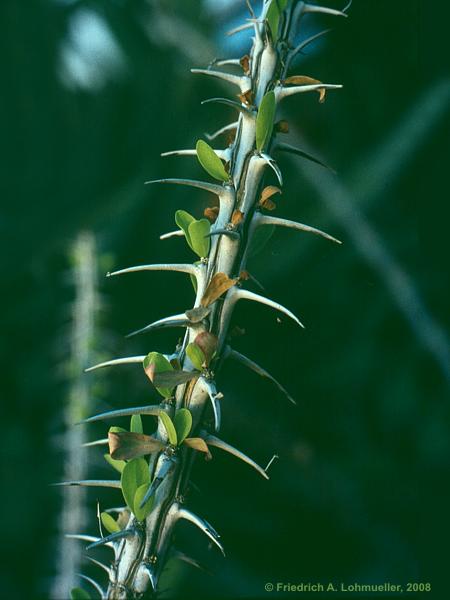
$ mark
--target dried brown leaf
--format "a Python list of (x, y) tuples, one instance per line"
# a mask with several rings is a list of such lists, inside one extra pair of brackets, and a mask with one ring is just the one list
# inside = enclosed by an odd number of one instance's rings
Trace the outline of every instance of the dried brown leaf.
[(208, 366), (216, 351), (218, 346), (218, 338), (213, 334), (209, 332), (205, 331), (198, 334), (194, 341), (197, 346), (201, 349), (205, 357), (205, 361), (207, 366)]
[(239, 61), (239, 62), (245, 74), (248, 74), (250, 71), (250, 59), (249, 55), (245, 54)]
[(180, 370), (176, 370), (172, 371), (169, 371), (158, 373), (154, 375), (153, 383), (155, 387), (162, 388), (171, 388), (185, 383), (199, 376), (199, 373)]
[(163, 450), (164, 445), (160, 440), (148, 435), (129, 432), (113, 432), (109, 431), (108, 436), (109, 448), (111, 457), (117, 460), (130, 460)]
[[(292, 85), (311, 85), (322, 84), (323, 82), (308, 76), (291, 76), (284, 80), (283, 84)], [(326, 90), (323, 88), (317, 90), (319, 94), (319, 102), (322, 103), (325, 101)]]
[(205, 218), (206, 217), (211, 223), (215, 222), (218, 216), (219, 212), (219, 207), (217, 206), (213, 206), (215, 207), (209, 207), (205, 208), (204, 213), (203, 213)]
[(251, 89), (248, 90), (238, 95), (239, 100), (244, 104), (248, 106), (252, 105), (253, 103), (253, 93)]
[(282, 194), (282, 191), (277, 187), (272, 185), (264, 188), (261, 194), (259, 201), (259, 206), (265, 209), (270, 211), (276, 209), (276, 203), (269, 199), (277, 193)]
[(248, 271), (244, 270), (240, 272), (239, 279), (242, 281), (248, 281), (246, 280), (250, 279), (250, 275)]
[(281, 120), (276, 123), (274, 127), (276, 132), (285, 134), (289, 133), (289, 124), (287, 120)]
[(235, 209), (232, 215), (231, 220), (232, 225), (236, 227), (242, 223), (244, 219), (244, 214), (241, 210)]
[(194, 437), (196, 438), (187, 438), (184, 440), (184, 444), (191, 448), (201, 452), (205, 453), (205, 460), (209, 460), (213, 458), (206, 443), (202, 438)]
[(194, 308), (187, 311), (185, 313), (187, 317), (191, 323), (197, 323), (201, 321), (207, 317), (212, 310), (200, 305), (199, 307)]
[(201, 306), (207, 307), (214, 302), (224, 293), (238, 282), (238, 279), (230, 279), (225, 273), (219, 272), (214, 275), (205, 291), (205, 292), (201, 301)]

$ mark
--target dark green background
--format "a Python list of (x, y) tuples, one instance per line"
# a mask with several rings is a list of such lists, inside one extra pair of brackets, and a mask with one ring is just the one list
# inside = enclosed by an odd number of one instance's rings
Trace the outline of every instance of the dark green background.
[[(187, 595), (269, 598), (263, 587), (267, 581), (431, 582), (438, 598), (444, 598), (448, 568), (449, 374), (447, 333), (448, 317), (448, 114), (450, 83), (447, 70), (445, 1), (355, 0), (348, 19), (310, 18), (308, 32), (333, 24), (335, 31), (309, 50), (292, 74), (306, 74), (325, 81), (345, 83), (342, 91), (329, 93), (325, 105), (318, 104), (316, 93), (286, 100), (282, 115), (338, 173), (337, 177), (283, 157), (279, 160), (286, 182), (277, 213), (323, 228), (345, 241), (343, 247), (289, 231), (279, 231), (249, 267), (271, 296), (296, 312), (308, 327), (303, 332), (266, 308), (246, 303), (236, 310), (234, 321), (248, 331), (234, 346), (270, 369), (299, 401), (293, 409), (271, 385), (236, 365), (227, 365), (219, 379), (224, 417), (222, 437), (242, 448), (263, 465), (276, 452), (280, 457), (271, 470), (269, 483), (232, 458), (216, 453), (212, 463), (199, 462), (193, 478), (203, 493), (192, 497), (190, 505), (220, 530), (228, 555), (224, 561), (196, 530), (182, 527), (182, 543), (215, 573), (211, 577), (183, 567), (171, 592)], [(163, 176), (202, 176), (195, 159), (158, 158), (161, 151), (192, 146), (202, 134), (224, 124), (232, 115), (227, 108), (199, 106), (202, 98), (228, 93), (220, 84), (190, 74), (192, 45), (189, 37), (177, 34), (178, 48), (154, 28), (161, 11), (206, 41), (205, 60), (230, 53), (222, 34), (243, 13), (235, 4), (231, 14), (210, 15), (199, 0), (154, 2), (115, 0), (81, 0), (63, 4), (46, 0), (1, 1), (1, 125), (2, 157), (1, 263), (2, 465), (1, 596), (7, 598), (45, 598), (54, 567), (60, 493), (47, 485), (62, 476), (62, 457), (57, 448), (70, 381), (61, 368), (67, 358), (70, 305), (75, 291), (70, 283), (69, 248), (81, 230), (94, 231), (105, 268), (143, 263), (192, 259), (180, 238), (160, 243), (158, 235), (173, 228), (173, 211), (182, 207), (199, 216), (211, 197), (185, 189), (145, 187), (143, 181)], [(95, 346), (107, 357), (172, 349), (179, 332), (123, 340), (122, 335), (155, 319), (188, 308), (193, 299), (189, 283), (181, 274), (143, 274), (115, 280), (98, 279), (104, 305)], [(124, 66), (95, 89), (65, 85), (61, 75), (61, 53), (75, 14), (84, 8), (96, 12), (108, 25), (123, 55)], [(152, 394), (138, 368), (100, 374), (104, 407), (152, 401)], [(108, 499), (108, 494), (92, 493), (92, 534), (95, 530), (95, 498)]]

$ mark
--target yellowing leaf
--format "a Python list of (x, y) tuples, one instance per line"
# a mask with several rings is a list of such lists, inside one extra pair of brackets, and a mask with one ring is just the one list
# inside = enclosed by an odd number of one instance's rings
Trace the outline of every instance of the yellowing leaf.
[(205, 460), (211, 460), (212, 456), (206, 443), (202, 438), (194, 437), (196, 438), (187, 438), (184, 440), (184, 444), (189, 447), (198, 451), (205, 453)]
[(201, 370), (205, 361), (205, 356), (203, 352), (199, 346), (194, 342), (189, 344), (186, 348), (186, 354), (190, 360), (192, 364), (196, 369)]
[(159, 417), (164, 426), (166, 430), (169, 442), (172, 446), (177, 446), (177, 434), (172, 420), (169, 415), (165, 412), (161, 410), (159, 414)]
[[(316, 79), (306, 76), (291, 76), (284, 80), (283, 84), (292, 85), (315, 85), (322, 84), (322, 82)], [(326, 90), (325, 88), (321, 88), (317, 90), (319, 94), (319, 102), (322, 103), (325, 101)]]
[(154, 376), (154, 382), (157, 387), (168, 387), (177, 386), (185, 383), (199, 376), (199, 373), (195, 372), (190, 372), (183, 370), (173, 370), (158, 374)]
[(224, 293), (238, 282), (238, 279), (230, 279), (225, 273), (219, 272), (214, 275), (206, 289), (204, 294), (201, 300), (201, 305), (206, 307), (214, 302)]
[(200, 163), (205, 170), (214, 178), (224, 182), (229, 180), (229, 176), (221, 160), (210, 146), (204, 140), (198, 140), (196, 147), (197, 156)]
[[(167, 359), (162, 354), (155, 352), (150, 352), (145, 358), (143, 362), (144, 371), (152, 383), (154, 383), (155, 376), (162, 373), (173, 370), (173, 367)], [(155, 384), (156, 390), (164, 397), (169, 399), (172, 395), (173, 387), (159, 387)]]
[(256, 120), (256, 146), (258, 151), (260, 152), (266, 149), (266, 147), (270, 140), (272, 134), (276, 108), (276, 101), (274, 91), (270, 91), (265, 94), (262, 100), (259, 108)]
[(151, 436), (143, 434), (128, 432), (119, 432), (121, 433), (108, 432), (108, 440), (111, 457), (116, 460), (129, 460), (141, 457), (161, 450), (165, 447), (161, 441)]
[(205, 331), (197, 335), (194, 341), (196, 345), (200, 348), (203, 353), (206, 366), (208, 366), (214, 355), (217, 349), (218, 345), (218, 340), (217, 336), (209, 332)]
[(105, 512), (102, 512), (100, 516), (102, 524), (109, 533), (114, 533), (120, 531), (120, 527), (118, 524), (110, 514)]

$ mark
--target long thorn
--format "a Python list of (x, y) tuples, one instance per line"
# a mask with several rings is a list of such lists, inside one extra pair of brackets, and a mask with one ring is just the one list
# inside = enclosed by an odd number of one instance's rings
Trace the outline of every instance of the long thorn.
[(300, 327), (304, 328), (304, 326), (296, 316), (291, 311), (280, 304), (270, 299), (241, 288), (236, 288), (231, 288), (226, 299), (227, 301), (230, 297), (234, 303), (240, 300), (248, 300), (260, 303), (268, 306), (278, 311), (283, 313), (289, 317), (297, 323)]
[(102, 362), (86, 369), (85, 368), (85, 372), (90, 372), (101, 368), (125, 364), (135, 364), (142, 363), (145, 358), (145, 355), (138, 355), (140, 356), (135, 356), (110, 360)]
[(219, 185), (206, 182), (188, 179), (176, 178), (170, 178), (166, 179), (153, 180), (145, 182), (145, 184), (153, 184), (158, 183), (167, 184), (184, 185), (204, 190), (219, 195), (223, 193), (223, 187)]
[(104, 487), (109, 488), (120, 489), (120, 480), (71, 480), (69, 481), (60, 482), (52, 484), (52, 486), (65, 487), (75, 486), (86, 487)]
[(205, 137), (210, 141), (212, 141), (222, 134), (232, 130), (236, 129), (238, 125), (238, 121), (235, 121), (234, 123), (228, 124), (217, 130), (211, 134), (207, 133), (205, 133)]
[(82, 421), (81, 423), (85, 424), (103, 420), (128, 416), (139, 415), (146, 415), (157, 416), (161, 413), (161, 408), (157, 405), (149, 405), (145, 406), (129, 408), (113, 410), (98, 414), (88, 418)]
[(338, 244), (342, 244), (341, 241), (326, 233), (316, 228), (306, 225), (305, 224), (267, 215), (258, 212), (253, 218), (253, 222), (254, 226), (259, 226), (268, 225), (286, 227), (315, 234), (325, 238)]
[(189, 521), (195, 525), (213, 541), (218, 547), (225, 557), (225, 552), (223, 547), (219, 540), (219, 536), (212, 526), (205, 520), (196, 515), (184, 507), (180, 507), (178, 510), (177, 515), (178, 518), (182, 518)]
[(114, 532), (105, 537), (98, 540), (92, 543), (87, 546), (86, 551), (109, 543), (113, 543), (124, 538), (130, 537), (134, 537), (137, 533), (136, 529), (129, 528), (131, 529), (122, 529), (124, 530)]
[(228, 346), (225, 352), (224, 358), (230, 357), (239, 362), (244, 366), (250, 369), (262, 377), (267, 379), (273, 383), (287, 398), (289, 401), (295, 405), (297, 404), (296, 402), (285, 388), (267, 371), (261, 367), (256, 363), (244, 355), (236, 351)]
[(177, 327), (186, 327), (189, 325), (189, 321), (184, 313), (176, 315), (158, 320), (138, 330), (132, 332), (126, 335), (127, 338), (156, 329), (168, 328)]
[(325, 163), (307, 152), (289, 144), (280, 142), (276, 146), (276, 150), (293, 154), (299, 156), (317, 164), (324, 167), (329, 170), (334, 174), (336, 174), (336, 171), (330, 167)]
[(246, 463), (251, 466), (261, 475), (266, 479), (269, 479), (269, 477), (264, 469), (253, 460), (241, 451), (213, 435), (209, 434), (204, 438), (207, 444), (211, 446), (216, 447), (220, 449), (233, 455)]
[(242, 92), (246, 92), (250, 87), (250, 79), (246, 76), (240, 76), (224, 72), (207, 69), (199, 69), (195, 68), (191, 69), (191, 73), (195, 74), (199, 74), (208, 75), (225, 81), (237, 86)]
[(290, 52), (289, 57), (290, 61), (300, 52), (307, 46), (314, 41), (322, 36), (327, 34), (333, 30), (331, 29), (327, 29), (319, 32), (315, 34), (304, 40), (300, 43)]
[(106, 274), (109, 277), (130, 273), (146, 271), (169, 271), (185, 273), (196, 276), (197, 270), (194, 264), (180, 264), (177, 263), (173, 264), (149, 264), (141, 265), (123, 269)]
[[(303, 8), (303, 14), (310, 13), (318, 13), (327, 14), (335, 16), (341, 16), (346, 18), (349, 16), (345, 12), (330, 8), (316, 5), (305, 4)], [(346, 8), (348, 8), (348, 4)]]
[(91, 578), (83, 574), (79, 573), (77, 575), (92, 585), (100, 595), (102, 599), (106, 597), (106, 593), (105, 592), (97, 582)]
[(278, 102), (287, 97), (300, 93), (304, 93), (312, 91), (327, 90), (331, 90), (342, 89), (343, 85), (341, 84), (313, 84), (309, 85), (302, 85), (284, 86), (280, 85), (275, 88), (275, 95)]
[(240, 112), (247, 114), (252, 114), (252, 111), (248, 109), (248, 108), (237, 102), (226, 98), (213, 98), (202, 101), (201, 104), (213, 103), (217, 103), (226, 105), (236, 109)]
[(97, 560), (89, 556), (85, 556), (86, 559), (106, 572), (108, 575), (109, 576), (111, 572), (111, 570), (108, 566)]

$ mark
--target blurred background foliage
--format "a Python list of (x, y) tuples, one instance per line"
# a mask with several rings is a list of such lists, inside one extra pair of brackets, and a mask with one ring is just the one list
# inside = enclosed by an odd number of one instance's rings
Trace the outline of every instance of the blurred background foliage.
[[(224, 416), (223, 437), (264, 464), (277, 452), (268, 483), (240, 463), (216, 452), (212, 463), (198, 462), (193, 477), (200, 491), (192, 495), (190, 505), (219, 528), (229, 556), (224, 561), (189, 524), (178, 529), (178, 544), (206, 564), (212, 577), (173, 562), (168, 570), (165, 595), (263, 598), (265, 581), (431, 582), (435, 590), (444, 583), (448, 559), (438, 546), (448, 540), (449, 400), (447, 180), (449, 83), (445, 50), (445, 2), (441, 0), (355, 0), (348, 20), (308, 17), (303, 36), (331, 25), (335, 30), (307, 49), (292, 72), (344, 84), (342, 92), (331, 92), (322, 106), (315, 94), (287, 99), (281, 113), (291, 124), (289, 139), (310, 148), (338, 171), (338, 176), (285, 156), (279, 158), (286, 182), (276, 213), (323, 228), (345, 241), (342, 247), (289, 231), (279, 231), (248, 267), (271, 296), (293, 309), (308, 326), (303, 332), (265, 308), (246, 304), (237, 309), (234, 321), (247, 331), (234, 345), (276, 375), (299, 401), (295, 409), (268, 383), (237, 365), (227, 364), (219, 377)], [(55, 573), (61, 493), (47, 484), (63, 477), (64, 417), (80, 365), (73, 369), (71, 330), (77, 292), (71, 248), (82, 231), (90, 231), (97, 245), (99, 304), (90, 346), (93, 360), (173, 349), (178, 331), (125, 340), (123, 335), (155, 319), (192, 306), (190, 281), (177, 274), (140, 274), (107, 281), (103, 276), (108, 269), (147, 262), (191, 260), (189, 251), (178, 237), (161, 243), (159, 235), (174, 228), (173, 211), (183, 207), (198, 216), (212, 202), (210, 196), (190, 190), (143, 186), (146, 180), (169, 176), (201, 177), (201, 169), (194, 158), (159, 158), (160, 151), (190, 147), (206, 131), (212, 131), (235, 116), (226, 107), (200, 107), (201, 99), (235, 92), (189, 72), (190, 66), (203, 66), (216, 56), (241, 56), (249, 49), (249, 36), (224, 37), (225, 32), (247, 17), (243, 0), (3, 0), (1, 7), (2, 108), (0, 112), (3, 153), (1, 229), (2, 303), (1, 319), (2, 409), (2, 596), (6, 598), (48, 598)], [(139, 368), (125, 367), (90, 376), (92, 411), (156, 400)], [(96, 533), (96, 498), (105, 506), (120, 503), (118, 492), (89, 492), (90, 533)], [(99, 453), (92, 451), (91, 476), (111, 476)], [(89, 439), (104, 435), (101, 427), (86, 431)], [(343, 3), (330, 0), (327, 5), (340, 8)]]

